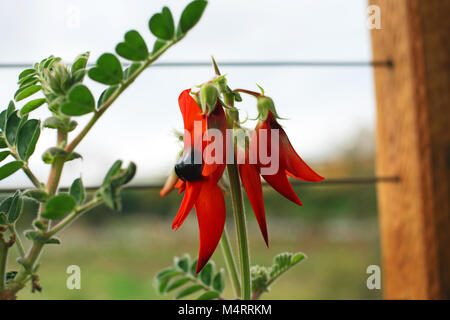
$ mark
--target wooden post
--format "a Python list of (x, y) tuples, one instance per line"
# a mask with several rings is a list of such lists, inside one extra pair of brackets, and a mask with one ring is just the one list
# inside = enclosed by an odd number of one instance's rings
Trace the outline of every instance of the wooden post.
[(381, 10), (381, 30), (372, 29), (373, 60), (391, 60), (394, 68), (376, 68), (375, 77), (377, 104), (377, 173), (381, 176), (400, 176), (400, 183), (387, 183), (378, 185), (378, 198), (382, 244), (384, 293), (387, 299), (450, 299), (450, 211), (449, 207), (450, 187), (450, 59), (450, 0), (371, 0), (370, 4), (379, 6)]

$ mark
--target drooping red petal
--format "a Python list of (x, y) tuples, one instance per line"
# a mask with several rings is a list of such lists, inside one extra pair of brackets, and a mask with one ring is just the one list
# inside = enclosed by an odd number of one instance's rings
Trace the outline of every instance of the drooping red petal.
[[(190, 140), (185, 131), (184, 140), (184, 144), (186, 150), (189, 147), (197, 144), (202, 147), (202, 136), (206, 129), (206, 116), (202, 114), (201, 109), (193, 98), (190, 94), (191, 89), (188, 89), (183, 91), (180, 95), (178, 100), (180, 109), (183, 117), (184, 125), (184, 129), (189, 132), (190, 136)], [(195, 126), (196, 122), (200, 124), (200, 131)]]
[(186, 184), (183, 180), (179, 179), (178, 179), (174, 187), (175, 188), (179, 189), (179, 193), (180, 195), (183, 191), (184, 193), (185, 187), (186, 189)]
[[(207, 130), (216, 129), (221, 133), (220, 137), (212, 135), (211, 133), (211, 137), (207, 137), (209, 141), (207, 145), (207, 149), (209, 147), (214, 150), (214, 156), (209, 152), (205, 152), (204, 157), (204, 163), (202, 173), (202, 175), (206, 177), (212, 174), (213, 172), (222, 167), (226, 164), (226, 132), (227, 126), (226, 117), (222, 105), (217, 101), (214, 111), (207, 117)], [(217, 141), (215, 139), (221, 139)], [(208, 131), (205, 133), (208, 134)], [(211, 147), (215, 146), (215, 148)]]
[(288, 175), (301, 180), (308, 181), (317, 182), (323, 180), (324, 178), (311, 169), (301, 158), (294, 149), (291, 144), (284, 130), (280, 127), (279, 131), (280, 141), (280, 146), (279, 150), (280, 158), (280, 163), (286, 170)]
[(179, 209), (177, 214), (172, 224), (172, 229), (178, 229), (187, 217), (199, 195), (200, 191), (202, 187), (203, 181), (193, 181), (191, 182), (186, 182), (186, 191)]
[(172, 191), (176, 186), (178, 178), (176, 174), (173, 172), (171, 172), (165, 183), (163, 187), (160, 191), (160, 196), (163, 197), (164, 197)]
[(213, 180), (209, 180), (203, 184), (200, 194), (195, 203), (195, 208), (197, 216), (200, 236), (200, 245), (196, 273), (200, 272), (214, 252), (220, 240), (224, 228), (226, 211), (225, 210), (225, 203), (222, 191)]
[(276, 174), (272, 175), (263, 175), (263, 178), (277, 191), (285, 197), (295, 203), (301, 206), (303, 205), (295, 193), (290, 183), (289, 182), (284, 170), (279, 170)]
[(257, 220), (262, 234), (266, 244), (268, 247), (268, 236), (267, 229), (263, 196), (261, 180), (260, 177), (259, 172), (255, 166), (251, 164), (246, 163), (239, 165), (239, 169), (241, 180)]

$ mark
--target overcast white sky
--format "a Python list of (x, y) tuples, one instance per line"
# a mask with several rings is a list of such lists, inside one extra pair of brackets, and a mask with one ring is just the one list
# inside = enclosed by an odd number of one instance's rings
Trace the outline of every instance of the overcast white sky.
[[(160, 61), (208, 61), (213, 54), (220, 65), (221, 61), (301, 60), (306, 61), (371, 61), (370, 35), (366, 25), (366, 0), (286, 0), (282, 1), (268, 0), (249, 1), (235, 0), (211, 0), (202, 20), (181, 43), (171, 49)], [(223, 67), (222, 72), (227, 74), (231, 86), (257, 90), (255, 83), (262, 85), (268, 95), (273, 97), (280, 115), (289, 119), (282, 122), (294, 146), (306, 161), (322, 160), (332, 155), (336, 148), (361, 128), (373, 128), (375, 111), (372, 69), (367, 67), (281, 67), (277, 68), (249, 67)], [(138, 166), (138, 175), (135, 181), (150, 182), (166, 173), (173, 162), (178, 148), (171, 133), (174, 128), (182, 129), (182, 121), (177, 102), (179, 92), (209, 79), (213, 74), (211, 68), (163, 68), (155, 67), (146, 71), (103, 117), (79, 148), (84, 157), (83, 161), (73, 161), (66, 167), (63, 184), (67, 184), (81, 174), (86, 185), (98, 184), (114, 160), (135, 161)], [(171, 8), (176, 20), (188, 0), (134, 0), (130, 1), (108, 0), (41, 0), (37, 1), (17, 0), (0, 2), (0, 34), (2, 41), (0, 63), (17, 62), (34, 62), (53, 54), (71, 62), (80, 52), (91, 51), (91, 63), (103, 52), (112, 52), (127, 30), (138, 29), (151, 47), (154, 40), (147, 27), (149, 17), (166, 5)], [(0, 105), (4, 108), (15, 92), (19, 69), (0, 69)], [(30, 165), (43, 181), (49, 169), (40, 159), (40, 155), (54, 140), (54, 131), (47, 129), (43, 133)], [(1, 187), (29, 184), (21, 172), (0, 182)], [(252, 119), (256, 115), (254, 101), (247, 97), (240, 106)], [(105, 87), (88, 80), (89, 85), (96, 94)], [(43, 108), (32, 116), (46, 117), (50, 112)], [(84, 123), (88, 117), (81, 117), (79, 123)]]

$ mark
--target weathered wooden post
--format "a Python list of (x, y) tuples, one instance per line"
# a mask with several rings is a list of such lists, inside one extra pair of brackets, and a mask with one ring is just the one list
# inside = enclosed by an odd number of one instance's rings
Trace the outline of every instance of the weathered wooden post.
[(394, 68), (376, 68), (375, 74), (377, 105), (377, 173), (381, 176), (400, 176), (400, 182), (378, 185), (378, 197), (382, 243), (384, 291), (387, 299), (450, 299), (450, 80), (450, 0), (371, 0), (369, 4), (379, 6), (381, 10), (381, 30), (372, 29), (373, 55), (375, 60), (391, 60)]

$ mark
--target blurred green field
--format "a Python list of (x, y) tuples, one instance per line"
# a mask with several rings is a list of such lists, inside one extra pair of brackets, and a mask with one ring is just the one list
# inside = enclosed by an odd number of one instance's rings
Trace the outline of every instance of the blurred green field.
[[(28, 287), (19, 293), (19, 299), (170, 299), (172, 296), (159, 296), (153, 285), (153, 277), (157, 271), (171, 264), (173, 256), (188, 253), (195, 258), (198, 248), (198, 231), (195, 214), (191, 214), (183, 226), (176, 232), (171, 230), (171, 221), (177, 210), (181, 196), (174, 194), (161, 200), (155, 191), (147, 192), (124, 192), (124, 213), (115, 213), (105, 208), (99, 208), (83, 217), (61, 235), (62, 245), (47, 246), (42, 256), (39, 274), (43, 292), (31, 294)], [(366, 286), (366, 267), (373, 264), (380, 265), (378, 226), (376, 218), (375, 191), (373, 186), (333, 187), (297, 187), (297, 189), (304, 204), (301, 208), (291, 205), (276, 193), (266, 190), (265, 195), (271, 247), (266, 249), (251, 209), (247, 209), (252, 264), (270, 265), (274, 255), (284, 251), (297, 252), (302, 250), (309, 258), (301, 263), (276, 282), (271, 292), (261, 297), (267, 299), (380, 299), (382, 294), (380, 290), (368, 290)], [(69, 265), (78, 265), (81, 269), (81, 290), (67, 290), (66, 285), (67, 276), (66, 270)], [(224, 267), (220, 249), (213, 256), (217, 266)], [(227, 216), (229, 235), (234, 235), (232, 216)], [(9, 259), (9, 270), (18, 269), (14, 259)], [(227, 279), (226, 296), (232, 298), (231, 286)], [(25, 216), (22, 220), (22, 226), (32, 218)]]

